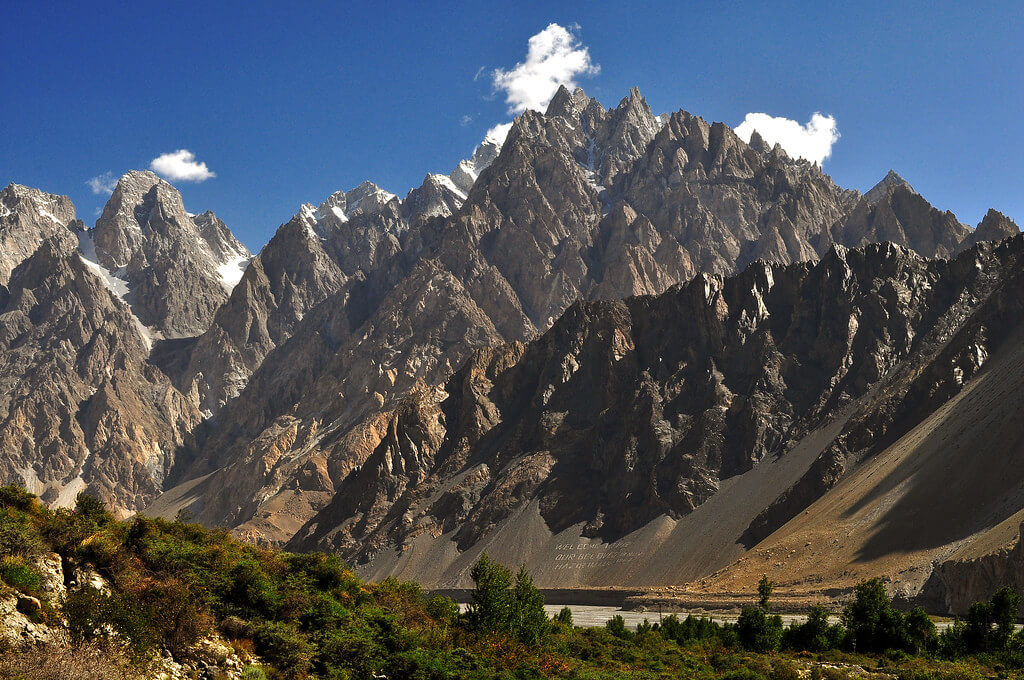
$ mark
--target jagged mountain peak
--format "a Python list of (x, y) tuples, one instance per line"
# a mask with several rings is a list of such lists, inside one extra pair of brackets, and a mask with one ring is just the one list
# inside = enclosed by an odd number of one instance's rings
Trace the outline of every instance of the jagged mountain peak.
[(565, 85), (561, 84), (549, 103), (544, 116), (561, 116), (575, 118), (581, 114), (593, 100), (587, 96), (584, 90), (578, 87), (571, 93)]
[(1015, 236), (1020, 233), (1020, 228), (1013, 220), (999, 211), (990, 207), (976, 229), (976, 233), (990, 234), (992, 238), (984, 237), (980, 240), (999, 240), (1011, 236)]
[(959, 250), (965, 250), (983, 241), (1001, 241), (1010, 237), (1016, 236), (1020, 233), (1020, 229), (1014, 221), (997, 210), (990, 208), (979, 224), (960, 244)]
[(898, 187), (902, 186), (911, 192), (916, 193), (912, 186), (901, 176), (893, 170), (891, 168), (884, 177), (874, 187), (864, 194), (864, 198), (869, 204), (873, 204), (882, 200), (886, 194)]
[(505, 141), (489, 133), (482, 142), (478, 145), (469, 159), (464, 159), (450, 172), (448, 176), (461, 192), (468, 195), (480, 174), (485, 169), (497, 158)]
[(144, 327), (152, 329), (154, 336), (172, 338), (196, 335), (206, 330), (215, 312), (238, 282), (251, 255), (216, 215), (209, 211), (196, 215), (186, 212), (180, 191), (151, 171), (132, 170), (122, 175), (95, 226), (80, 237), (83, 257), (98, 267), (101, 275), (117, 289)]

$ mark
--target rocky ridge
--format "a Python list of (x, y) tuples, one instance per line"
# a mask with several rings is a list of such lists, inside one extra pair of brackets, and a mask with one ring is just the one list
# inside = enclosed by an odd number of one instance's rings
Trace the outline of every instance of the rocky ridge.
[[(373, 452), (334, 494), (334, 501), (297, 534), (291, 547), (331, 549), (371, 569), (402, 569), (426, 551), (428, 563), (400, 573), (433, 582), (441, 574), (459, 584), (458, 566), (471, 563), (462, 553), (499, 549), (526, 506), (534, 508), (547, 530), (509, 549), (543, 578), (558, 584), (550, 542), (572, 540), (608, 550), (627, 537), (648, 556), (665, 546), (637, 536), (659, 521), (679, 522), (739, 478), (754, 474), (762, 461), (783, 460), (810, 433), (845, 414), (843, 424), (767, 503), (733, 534), (718, 538), (726, 555), (728, 543), (758, 542), (820, 497), (861, 460), (882, 449), (954, 396), (1015, 329), (1016, 281), (1024, 239), (1018, 237), (999, 247), (970, 250), (955, 261), (927, 260), (891, 244), (850, 251), (837, 246), (816, 265), (754, 265), (732, 279), (703, 275), (658, 297), (575, 305), (546, 333), (528, 345), (515, 344), (480, 352), (445, 384), (415, 392), (389, 413), (385, 422), (367, 422), (364, 437), (376, 436)], [(646, 585), (663, 575), (644, 570), (643, 576), (624, 568), (578, 570), (570, 575), (588, 585)], [(686, 556), (675, 556), (674, 577), (689, 576)]]

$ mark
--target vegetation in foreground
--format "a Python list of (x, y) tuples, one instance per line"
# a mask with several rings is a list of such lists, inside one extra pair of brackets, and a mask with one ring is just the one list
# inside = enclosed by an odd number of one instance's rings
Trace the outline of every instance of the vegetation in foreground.
[(417, 585), (388, 580), (378, 584), (364, 583), (334, 557), (321, 554), (289, 554), (248, 545), (196, 524), (140, 518), (116, 522), (96, 500), (80, 495), (75, 510), (50, 510), (20, 488), (0, 487), (0, 595), (12, 590), (28, 595), (39, 594), (38, 556), (58, 552), (66, 565), (97, 569), (110, 586), (102, 591), (86, 585), (33, 615), (41, 622), (65, 624), (72, 649), (7, 650), (0, 655), (0, 680), (38, 678), (129, 678), (164, 650), (185, 658), (198, 641), (216, 632), (253, 663), (241, 672), (246, 680), (285, 678), (726, 678), (730, 680), (835, 680), (878, 672), (909, 679), (1018, 676), (1024, 665), (1024, 637), (1012, 629), (1019, 598), (1006, 588), (988, 602), (974, 604), (967, 619), (939, 635), (923, 611), (902, 612), (893, 607), (880, 580), (861, 583), (840, 624), (831, 623), (825, 610), (813, 609), (804, 624), (783, 627), (781, 618), (771, 614), (771, 582), (761, 579), (759, 605), (745, 609), (736, 625), (672, 616), (631, 630), (616, 616), (603, 628), (575, 628), (568, 608), (551, 619), (544, 614), (543, 598), (524, 569), (515, 574), (484, 556), (471, 572), (477, 587), (465, 614), (450, 599), (426, 596)]

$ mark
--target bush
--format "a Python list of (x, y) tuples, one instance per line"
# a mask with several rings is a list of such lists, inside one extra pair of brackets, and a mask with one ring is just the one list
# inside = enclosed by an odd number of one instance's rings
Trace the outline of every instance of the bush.
[[(729, 671), (722, 675), (722, 680), (767, 680), (764, 675), (748, 668), (742, 668)], [(761, 612), (760, 608), (757, 609)]]
[(97, 498), (82, 491), (76, 498), (75, 514), (85, 521), (93, 524), (98, 527), (102, 527), (114, 519), (108, 510), (105, 504)]
[(86, 586), (68, 593), (63, 604), (63, 611), (67, 621), (69, 634), (74, 642), (81, 643), (92, 640), (98, 636), (107, 620), (107, 613), (109, 609), (108, 596), (93, 587)]
[(841, 647), (845, 633), (841, 625), (829, 623), (829, 612), (820, 606), (815, 606), (809, 611), (806, 621), (802, 624), (793, 624), (786, 632), (784, 638), (784, 646), (791, 649), (803, 651), (820, 652)]
[(4, 508), (0, 513), (0, 555), (28, 558), (40, 554), (44, 549), (44, 544), (37, 530), (28, 522), (28, 517), (19, 511)]
[(568, 626), (573, 626), (573, 619), (572, 610), (568, 606), (564, 606), (554, 618), (557, 623)]
[(0, 679), (7, 680), (142, 680), (145, 676), (130, 664), (128, 659), (116, 649), (96, 645), (68, 646), (50, 644), (33, 646), (23, 650), (0, 653)]
[(266, 680), (266, 674), (260, 667), (252, 665), (248, 665), (241, 670), (240, 677), (241, 680)]
[(302, 677), (310, 670), (313, 653), (312, 647), (306, 638), (293, 625), (268, 621), (254, 626), (253, 636), (256, 652), (287, 678), (295, 678)]
[(65, 556), (71, 556), (87, 538), (97, 531), (98, 527), (94, 522), (84, 519), (76, 513), (68, 509), (58, 508), (50, 513), (43, 527), (43, 534), (46, 539), (53, 547), (55, 551)]
[(451, 625), (457, 621), (460, 611), (458, 603), (450, 598), (442, 596), (434, 596), (429, 599), (424, 607), (427, 614), (438, 622), (447, 625)]
[(628, 628), (623, 617), (620, 615), (615, 615), (606, 622), (606, 628), (611, 634), (617, 638), (625, 640), (631, 640), (633, 637), (633, 633)]
[(5, 508), (9, 508), (23, 512), (28, 512), (33, 510), (36, 505), (36, 495), (29, 492), (21, 487), (10, 485), (0, 487), (0, 507)]

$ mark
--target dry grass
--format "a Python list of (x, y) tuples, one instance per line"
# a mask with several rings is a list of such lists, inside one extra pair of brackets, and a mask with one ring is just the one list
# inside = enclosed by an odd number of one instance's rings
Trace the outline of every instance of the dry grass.
[(0, 652), (0, 680), (143, 680), (144, 676), (136, 669), (131, 666), (124, 655), (113, 649), (93, 645), (73, 646), (61, 644), (39, 645), (30, 649)]

